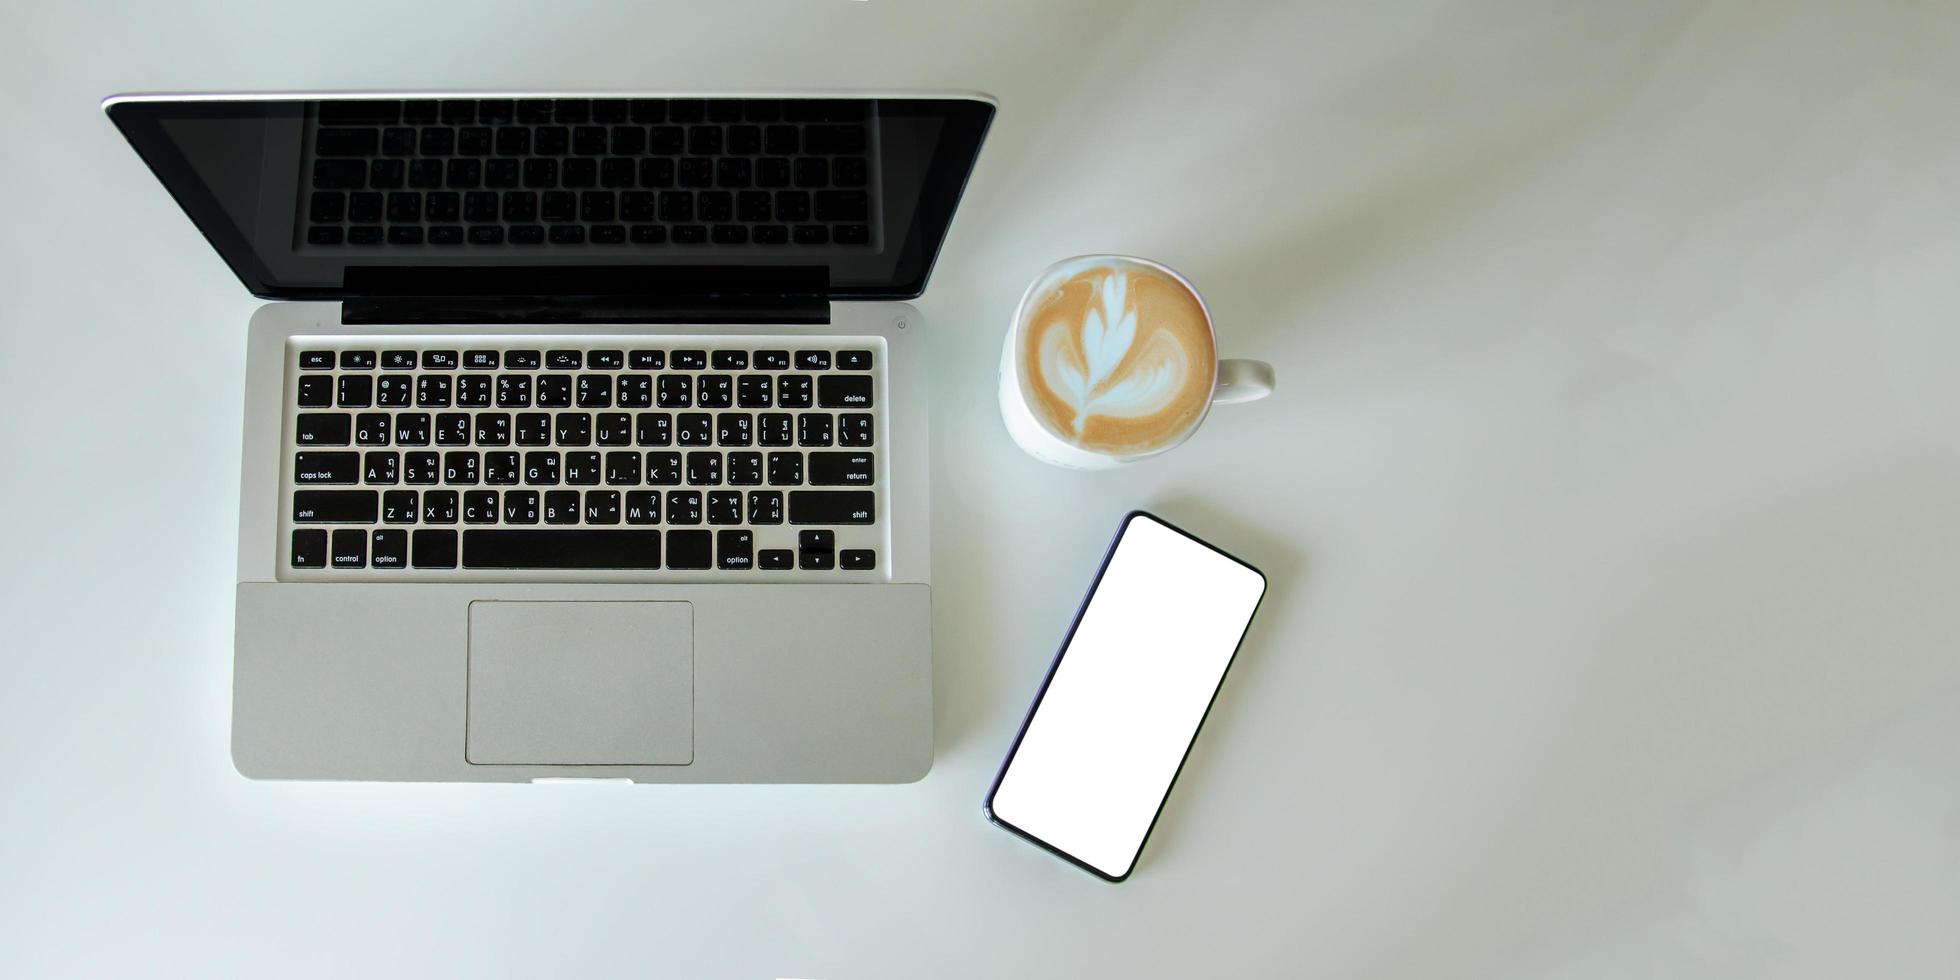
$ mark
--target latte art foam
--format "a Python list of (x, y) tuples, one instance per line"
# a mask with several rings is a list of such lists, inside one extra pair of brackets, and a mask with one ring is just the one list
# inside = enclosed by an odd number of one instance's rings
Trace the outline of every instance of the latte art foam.
[(1201, 303), (1183, 282), (1150, 265), (1104, 260), (1090, 266), (1062, 269), (1036, 289), (1024, 314), (1020, 353), (1024, 393), (1038, 420), (1056, 436), (1093, 452), (1138, 456), (1176, 443), (1195, 425), (1208, 405), (1216, 368), (1209, 323)]

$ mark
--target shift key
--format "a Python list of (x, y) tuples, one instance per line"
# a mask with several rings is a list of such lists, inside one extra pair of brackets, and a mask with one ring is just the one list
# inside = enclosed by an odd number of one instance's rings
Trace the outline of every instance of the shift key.
[(293, 521), (300, 523), (346, 523), (367, 524), (376, 523), (378, 512), (378, 492), (370, 490), (334, 491), (318, 490), (303, 490), (293, 492)]
[(788, 492), (789, 523), (797, 525), (852, 525), (875, 523), (875, 493), (871, 491), (815, 491), (805, 490)]

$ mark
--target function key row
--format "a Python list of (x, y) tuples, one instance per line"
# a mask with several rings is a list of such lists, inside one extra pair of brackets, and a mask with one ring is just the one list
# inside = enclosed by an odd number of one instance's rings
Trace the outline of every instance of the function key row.
[(332, 370), (337, 363), (340, 370), (413, 370), (497, 369), (501, 367), (513, 370), (615, 370), (628, 368), (640, 370), (707, 370), (711, 363), (715, 370), (786, 370), (830, 370), (867, 371), (874, 365), (871, 350), (847, 349), (834, 352), (827, 350), (797, 350), (793, 357), (789, 350), (726, 350), (678, 349), (669, 353), (661, 350), (579, 349), (475, 350), (384, 350), (307, 351), (300, 353), (300, 368), (306, 371)]
[[(810, 408), (813, 404), (812, 376), (795, 374), (768, 375), (685, 374), (585, 374), (497, 375), (467, 373), (459, 375), (382, 374), (378, 379), (367, 374), (303, 375), (297, 381), (298, 408), (434, 407), (489, 408), (549, 408), (691, 408)], [(865, 409), (873, 406), (873, 384), (869, 375), (819, 375), (814, 390), (814, 405), (821, 408)]]
[(840, 446), (856, 448), (870, 447), (875, 441), (875, 421), (870, 413), (698, 412), (587, 413), (583, 412), (489, 412), (307, 413), (297, 415), (295, 441), (299, 447), (366, 446), (469, 446), (672, 446)]

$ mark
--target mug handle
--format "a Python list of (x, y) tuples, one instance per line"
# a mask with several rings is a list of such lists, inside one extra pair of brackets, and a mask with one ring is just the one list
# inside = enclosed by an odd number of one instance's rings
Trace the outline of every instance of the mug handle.
[(1212, 398), (1213, 404), (1229, 404), (1253, 401), (1271, 394), (1275, 385), (1275, 372), (1268, 362), (1249, 359), (1221, 359), (1218, 366), (1218, 375)]

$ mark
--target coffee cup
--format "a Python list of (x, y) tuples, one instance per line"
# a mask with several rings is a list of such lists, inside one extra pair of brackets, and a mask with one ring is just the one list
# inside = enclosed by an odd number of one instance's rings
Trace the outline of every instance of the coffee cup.
[(1274, 370), (1262, 360), (1220, 359), (1210, 314), (1195, 287), (1163, 264), (1127, 255), (1086, 255), (1057, 262), (1036, 278), (1023, 296), (1004, 342), (998, 385), (1000, 409), (1009, 434), (1023, 450), (1044, 462), (1073, 469), (1107, 469), (1159, 455), (1184, 442), (1205, 419), (1212, 405), (1256, 400), (1272, 393)]

